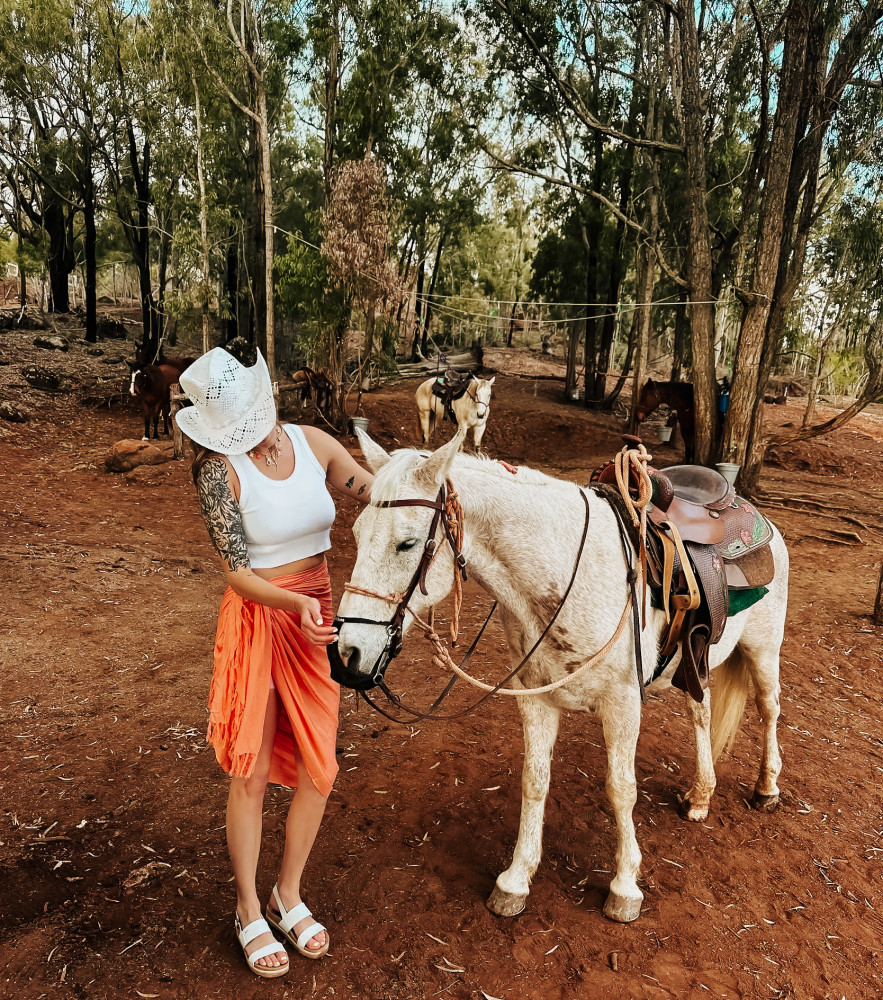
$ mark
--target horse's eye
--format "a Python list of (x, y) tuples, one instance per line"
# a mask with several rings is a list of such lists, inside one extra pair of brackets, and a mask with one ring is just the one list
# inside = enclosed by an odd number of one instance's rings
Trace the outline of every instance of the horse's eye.
[(411, 538), (402, 542), (397, 545), (397, 551), (402, 552), (411, 549), (416, 545), (418, 540), (415, 538)]

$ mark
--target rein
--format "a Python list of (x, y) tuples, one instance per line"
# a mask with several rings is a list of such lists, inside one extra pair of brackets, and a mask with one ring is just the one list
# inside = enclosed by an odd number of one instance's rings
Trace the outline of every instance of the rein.
[[(462, 718), (497, 693), (519, 697), (548, 693), (562, 687), (581, 674), (609, 652), (624, 630), (629, 613), (635, 607), (634, 571), (630, 569), (631, 592), (615, 632), (606, 644), (571, 674), (538, 688), (528, 689), (503, 688), (505, 684), (517, 676), (536, 651), (558, 618), (576, 579), (589, 529), (590, 509), (585, 492), (579, 489), (585, 508), (585, 519), (581, 538), (570, 579), (556, 610), (536, 641), (515, 667), (496, 685), (487, 684), (467, 674), (465, 668), (484, 632), (496, 607), (495, 603), (459, 665), (455, 664), (433, 628), (412, 611), (411, 616), (437, 650), (432, 662), (450, 667), (453, 676), (427, 712), (422, 712), (407, 705), (387, 687), (383, 678), (386, 662), (378, 672), (378, 665), (388, 651), (390, 644), (385, 647), (371, 672), (370, 679), (376, 681), (359, 688), (362, 698), (384, 717), (401, 724), (405, 721), (388, 713), (365, 693), (373, 686), (378, 686), (390, 702), (410, 716), (412, 721), (434, 718), (442, 722)], [(416, 588), (416, 581), (425, 578), (425, 572), (435, 553), (434, 537), (438, 523), (438, 510), (445, 507), (443, 486), (436, 501), (406, 500), (379, 502), (377, 506), (387, 507), (421, 505), (429, 506), (437, 511), (432, 523), (423, 558), (406, 592), (384, 595), (350, 584), (345, 585), (346, 590), (398, 604), (387, 630), (399, 619), (398, 645), (394, 653), (390, 651), (389, 660), (401, 650), (401, 625), (408, 601)], [(466, 709), (451, 715), (441, 716), (435, 712), (451, 690), (459, 676), (485, 692), (480, 699)], [(461, 586), (460, 576), (465, 577), (465, 559), (449, 533), (448, 538), (461, 572), (455, 575), (455, 585)], [(361, 618), (338, 618), (340, 622), (349, 621), (372, 624), (385, 624)], [(458, 516), (459, 534), (457, 541), (462, 540), (462, 516)], [(457, 497), (451, 486), (451, 495)], [(458, 514), (463, 515), (457, 503)], [(459, 609), (455, 601), (455, 613)]]

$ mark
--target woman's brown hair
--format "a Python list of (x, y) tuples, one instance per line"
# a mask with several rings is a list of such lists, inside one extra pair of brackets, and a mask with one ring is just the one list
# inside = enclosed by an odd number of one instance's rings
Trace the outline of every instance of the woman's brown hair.
[(216, 453), (210, 449), (197, 444), (192, 441), (190, 443), (194, 453), (194, 458), (191, 467), (192, 478), (195, 484), (197, 484), (200, 471), (210, 458), (214, 457)]

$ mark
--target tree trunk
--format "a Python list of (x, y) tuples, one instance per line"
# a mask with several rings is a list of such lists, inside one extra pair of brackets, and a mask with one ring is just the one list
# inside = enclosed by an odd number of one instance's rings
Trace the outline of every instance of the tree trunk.
[(199, 191), (199, 208), (202, 278), (200, 294), (202, 326), (202, 350), (205, 354), (210, 348), (210, 297), (211, 293), (210, 278), (210, 250), (208, 238), (206, 189), (204, 171), (204, 153), (202, 137), (202, 120), (200, 94), (195, 73), (192, 78), (195, 97), (197, 172)]
[(779, 276), (786, 203), (804, 86), (804, 73), (810, 24), (806, 0), (791, 0), (786, 16), (785, 38), (778, 100), (758, 222), (751, 301), (745, 309), (737, 345), (730, 400), (724, 425), (723, 458), (741, 465), (740, 482), (745, 489), (754, 485), (756, 474), (749, 460), (752, 428), (759, 438), (762, 434), (763, 399), (766, 377), (765, 362), (773, 353), (767, 339), (768, 320)]
[(340, 76), (339, 62), (340, 48), (339, 11), (337, 1), (332, 6), (332, 16), (331, 35), (328, 53), (326, 57), (325, 76), (325, 101), (324, 118), (325, 124), (323, 154), (323, 175), (325, 191), (325, 206), (329, 204), (331, 195), (335, 148), (337, 99)]
[(239, 249), (237, 244), (231, 242), (228, 246), (226, 253), (225, 282), (228, 307), (228, 315), (224, 322), (225, 337), (223, 342), (227, 343), (238, 335), (239, 297), (238, 291), (239, 277)]
[(262, 183), (263, 194), (265, 306), (265, 332), (266, 356), (271, 382), (276, 383), (275, 346), (275, 322), (273, 284), (274, 260), (274, 208), (271, 167), (271, 154), (268, 112), (264, 80), (262, 75), (257, 82), (258, 91), (259, 137), (261, 147)]
[(91, 143), (87, 143), (85, 154), (85, 170), (83, 187), (84, 203), (83, 211), (84, 215), (85, 295), (86, 319), (85, 341), (92, 343), (97, 342), (97, 262), (96, 258), (97, 240), (96, 211)]
[[(622, 282), (625, 275), (628, 237), (625, 222), (631, 200), (635, 153), (635, 146), (628, 143), (621, 152), (622, 161), (619, 173), (619, 204), (620, 214), (616, 222), (615, 251), (610, 264), (607, 300), (611, 304), (618, 302)], [(601, 335), (601, 350), (605, 365), (614, 364), (613, 345), (618, 317), (612, 307), (604, 317)], [(636, 37), (633, 55), (634, 73), (638, 76), (643, 66), (647, 24), (647, 9), (646, 6)], [(639, 111), (638, 88), (632, 87), (626, 132), (631, 135), (636, 134)], [(624, 382), (622, 372), (611, 393), (604, 399), (603, 409), (611, 409), (622, 390)], [(630, 365), (633, 349), (631, 343), (626, 350)]]
[(428, 333), (433, 306), (433, 297), (440, 269), (440, 261), (448, 233), (446, 228), (440, 236), (430, 281), (429, 291), (424, 306), (422, 322), (421, 351), (425, 358), (428, 354)]
[(691, 3), (678, 4), (676, 13), (679, 29), (679, 51), (682, 79), (681, 104), (686, 172), (685, 198), (688, 222), (688, 248), (686, 273), (691, 307), (692, 377), (694, 388), (696, 429), (695, 462), (708, 465), (712, 458), (717, 426), (716, 399), (716, 383), (714, 365), (714, 306), (712, 302), (712, 262), (708, 213), (706, 200), (707, 182), (704, 114), (700, 75), (699, 45), (695, 6)]
[(635, 348), (633, 371), (631, 412), (629, 424), (630, 432), (636, 434), (638, 427), (637, 412), (638, 400), (644, 377), (644, 371), (649, 359), (649, 350), (656, 257), (654, 248), (658, 231), (659, 205), (659, 190), (655, 182), (652, 182), (648, 194), (647, 238), (638, 244), (637, 283), (636, 294), (637, 306)]
[(62, 206), (55, 201), (51, 201), (44, 209), (42, 217), (43, 225), (49, 239), (49, 250), (47, 261), (50, 285), (50, 311), (56, 313), (66, 313), (70, 311), (69, 290), (68, 278), (75, 265), (75, 261), (70, 238), (70, 222)]

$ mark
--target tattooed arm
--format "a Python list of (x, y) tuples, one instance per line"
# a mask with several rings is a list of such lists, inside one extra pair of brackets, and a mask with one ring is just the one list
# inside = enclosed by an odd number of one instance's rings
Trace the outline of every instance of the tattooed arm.
[(325, 469), (327, 482), (340, 492), (366, 504), (370, 501), (370, 491), (374, 476), (360, 466), (339, 441), (318, 428), (303, 426), (303, 431), (312, 450)]
[(224, 564), (226, 581), (237, 594), (245, 599), (273, 608), (298, 612), (303, 629), (314, 643), (324, 645), (336, 639), (329, 624), (322, 624), (320, 604), (313, 598), (278, 587), (253, 572), (248, 559), (247, 542), (240, 509), (230, 484), (227, 462), (218, 455), (208, 460), (199, 472), (197, 488), (204, 520), (213, 544)]

